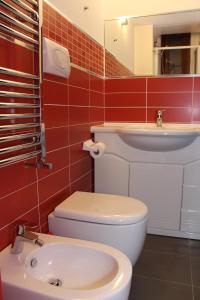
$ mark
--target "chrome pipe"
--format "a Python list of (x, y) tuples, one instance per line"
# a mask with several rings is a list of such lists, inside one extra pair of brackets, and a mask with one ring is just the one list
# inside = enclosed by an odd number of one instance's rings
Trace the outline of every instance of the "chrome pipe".
[(38, 22), (37, 22), (27, 15), (23, 13), (5, 1), (4, 0), (0, 0), (0, 6), (7, 9), (9, 11), (19, 17), (26, 21), (27, 21), (34, 25), (38, 26)]
[(0, 86), (6, 86), (17, 87), (31, 89), (39, 89), (39, 86), (33, 84), (29, 84), (20, 82), (12, 81), (8, 80), (0, 79)]
[(21, 124), (7, 125), (0, 125), (0, 131), (16, 130), (25, 129), (35, 128), (40, 127), (40, 123), (29, 123), (25, 124)]
[(7, 147), (0, 149), (0, 155), (3, 154), (9, 153), (15, 151), (17, 151), (30, 148), (40, 145), (40, 142), (35, 143), (33, 142), (31, 143), (21, 144), (19, 145)]
[(40, 107), (41, 106), (36, 104), (22, 103), (14, 103), (0, 102), (0, 108), (30, 108), (39, 109)]
[(40, 117), (40, 114), (37, 114), (32, 113), (28, 114), (0, 114), (0, 120), (8, 120), (19, 119), (23, 119), (36, 118)]
[(0, 160), (0, 166), (6, 165), (6, 164), (10, 163), (15, 162), (26, 159), (33, 157), (34, 157), (41, 154), (41, 151), (35, 151), (33, 152), (24, 154), (8, 158)]
[(0, 11), (0, 18), (1, 18), (7, 22), (8, 22), (24, 30), (29, 32), (30, 33), (35, 35), (38, 36), (38, 31), (35, 30), (19, 21), (4, 13)]
[(28, 133), (26, 134), (12, 135), (8, 136), (0, 137), (0, 143), (9, 142), (13, 141), (26, 139), (31, 138), (35, 138), (39, 139), (40, 135), (40, 133)]
[(27, 0), (28, 3), (29, 1), (29, 3), (38, 7), (38, 2), (34, 0)]
[(6, 68), (2, 67), (0, 67), (0, 73), (2, 73), (8, 75), (14, 76), (21, 77), (28, 79), (39, 80), (39, 77), (32, 74), (22, 72), (11, 69)]
[(28, 12), (32, 13), (35, 19), (35, 20), (39, 20), (39, 16), (37, 12), (38, 11), (36, 11), (28, 5), (23, 2), (24, 1), (18, 0), (12, 0), (13, 2)]
[(35, 52), (39, 52), (38, 51), (33, 45), (29, 44), (26, 43), (18, 39), (8, 35), (4, 33), (0, 32), (0, 38), (5, 40), (7, 41), (23, 47), (31, 50)]
[(23, 98), (38, 99), (39, 97), (40, 96), (33, 94), (22, 93), (16, 92), (0, 91), (0, 97), (18, 98)]
[(3, 31), (18, 37), (22, 39), (30, 42), (31, 43), (38, 45), (38, 41), (34, 40), (34, 39), (29, 37), (22, 33), (11, 28), (7, 26), (2, 23), (0, 23), (0, 29)]

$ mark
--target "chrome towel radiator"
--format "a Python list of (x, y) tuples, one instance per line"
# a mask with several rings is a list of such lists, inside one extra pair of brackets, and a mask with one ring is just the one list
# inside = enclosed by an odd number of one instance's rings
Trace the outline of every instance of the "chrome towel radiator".
[(42, 0), (10, 0), (9, 2), (5, 0), (0, 0), (0, 41), (3, 40), (8, 44), (13, 43), (19, 47), (24, 47), (31, 51), (37, 59), (38, 74), (31, 74), (22, 72), (18, 70), (2, 67), (0, 65), (0, 167), (15, 162), (28, 159), (33, 157), (37, 157), (36, 163), (30, 164), (39, 167), (52, 167), (45, 162), (45, 130), (41, 114), (42, 110), (41, 99), (41, 92), (40, 88), (42, 81), (41, 37), (42, 19)]

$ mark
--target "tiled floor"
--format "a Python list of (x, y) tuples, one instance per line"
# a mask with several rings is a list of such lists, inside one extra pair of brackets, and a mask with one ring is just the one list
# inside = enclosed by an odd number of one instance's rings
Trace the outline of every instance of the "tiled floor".
[(200, 300), (200, 241), (152, 235), (148, 235), (144, 247), (142, 254), (133, 269), (133, 280), (129, 300)]

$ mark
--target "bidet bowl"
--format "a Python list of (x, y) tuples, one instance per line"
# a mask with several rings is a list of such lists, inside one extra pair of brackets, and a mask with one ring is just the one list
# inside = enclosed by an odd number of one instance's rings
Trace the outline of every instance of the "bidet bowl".
[(10, 247), (8, 247), (0, 253), (0, 264), (3, 286), (4, 300), (13, 300), (17, 298), (21, 300), (58, 300), (62, 299), (69, 300), (83, 299), (92, 300), (127, 300), (129, 295), (132, 270), (131, 264), (127, 257), (119, 251), (106, 245), (85, 241), (47, 235), (39, 234), (39, 238), (45, 241), (45, 245), (41, 248), (28, 242), (24, 243), (24, 251), (19, 254), (10, 254)]

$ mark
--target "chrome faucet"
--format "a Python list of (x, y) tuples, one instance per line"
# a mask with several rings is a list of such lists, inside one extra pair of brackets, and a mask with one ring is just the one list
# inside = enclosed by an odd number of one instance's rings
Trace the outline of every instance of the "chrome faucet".
[(28, 227), (25, 225), (18, 225), (16, 228), (15, 236), (11, 245), (11, 253), (16, 254), (18, 254), (22, 252), (23, 251), (23, 247), (24, 241), (29, 241), (36, 244), (41, 247), (44, 243), (40, 238), (39, 240), (38, 235), (28, 230), (30, 230), (37, 226), (32, 227)]
[(156, 113), (156, 121), (157, 127), (162, 127), (163, 119), (163, 112), (166, 110), (158, 110)]

